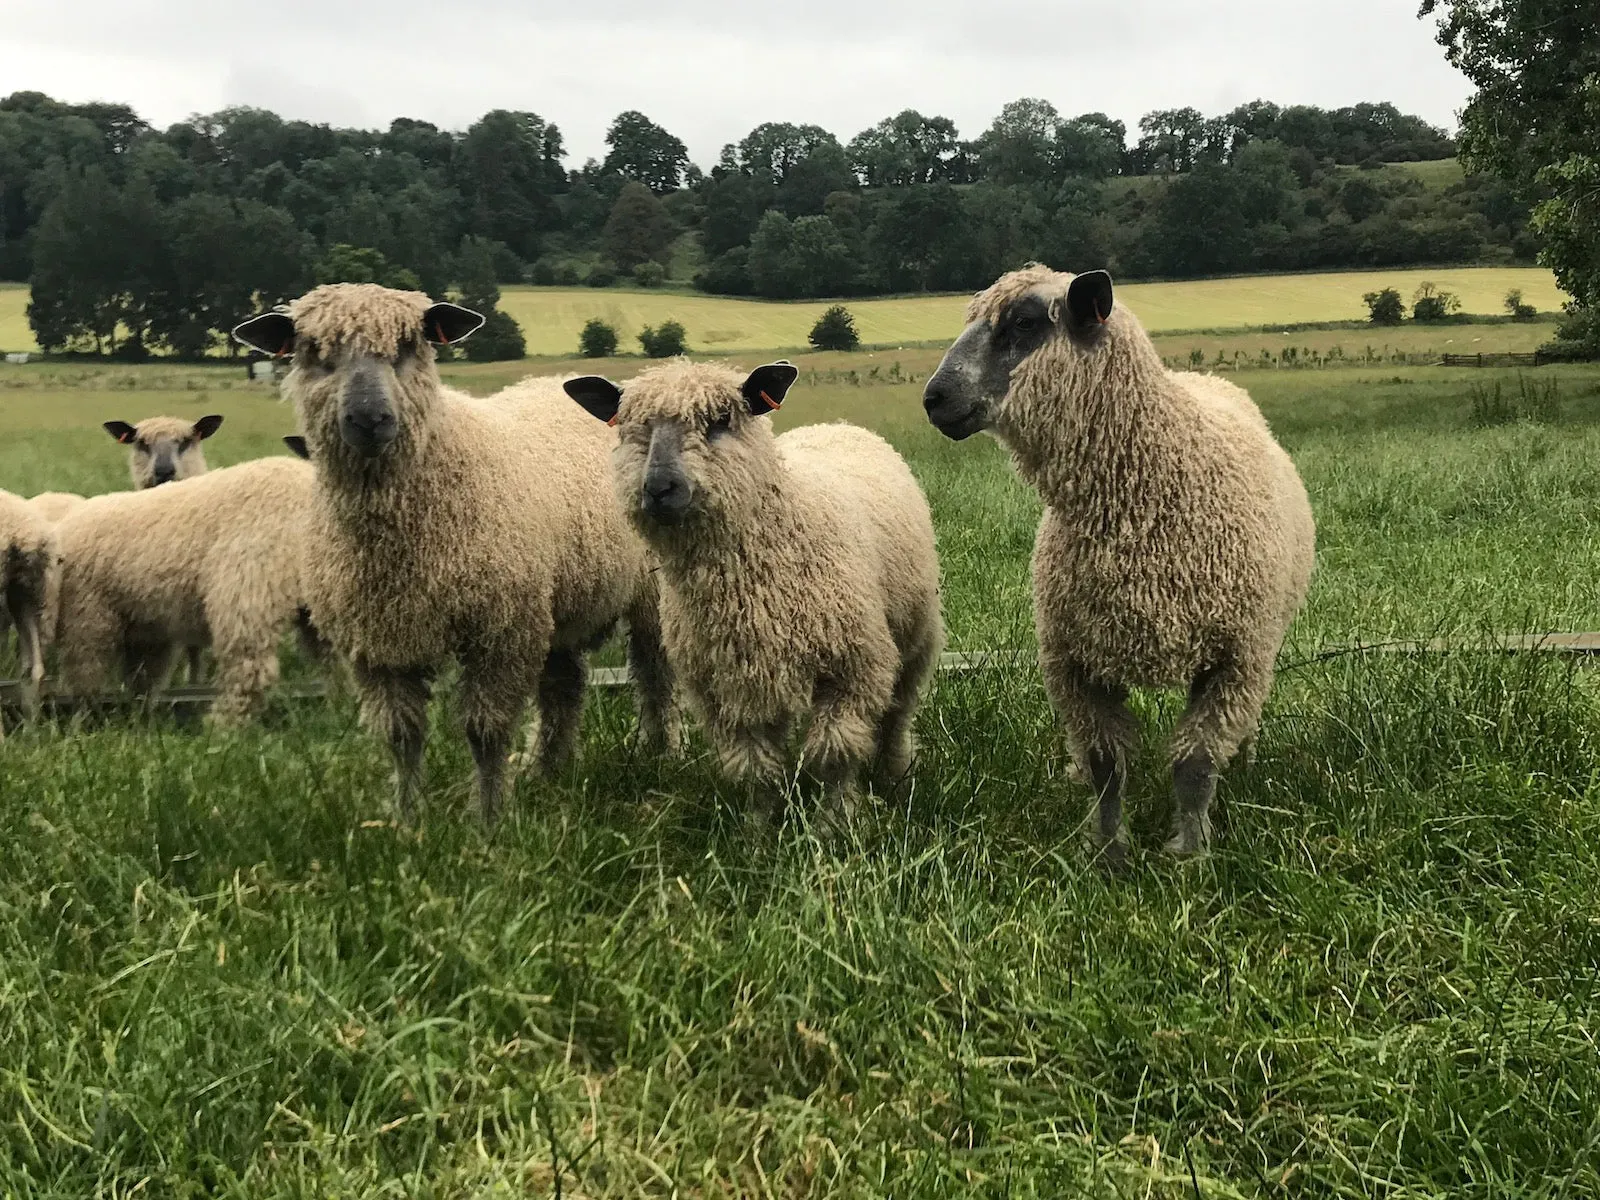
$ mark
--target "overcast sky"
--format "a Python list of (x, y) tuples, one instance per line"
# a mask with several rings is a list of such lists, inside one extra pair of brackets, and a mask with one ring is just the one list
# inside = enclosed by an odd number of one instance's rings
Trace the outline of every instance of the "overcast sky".
[(573, 166), (604, 153), (604, 130), (617, 112), (637, 108), (685, 140), (694, 160), (709, 167), (723, 146), (764, 121), (816, 122), (844, 139), (907, 106), (954, 119), (964, 137), (979, 135), (1008, 99), (1043, 96), (1068, 115), (1101, 109), (1133, 125), (1149, 109), (1190, 105), (1212, 114), (1252, 98), (1333, 106), (1384, 99), (1450, 129), (1470, 90), (1433, 41), (1433, 23), (1418, 20), (1411, 0), (1109, 0), (1099, 3), (1004, 0), (810, 0), (805, 4), (720, 0), (564, 0), (387, 0), (282, 0), (274, 7), (181, 0), (5, 0), (0, 9), (0, 91), (35, 89), (68, 101), (127, 101), (156, 126), (230, 105), (254, 105), (310, 121), (377, 127), (403, 115), (461, 129), (489, 108), (528, 109), (561, 126)]

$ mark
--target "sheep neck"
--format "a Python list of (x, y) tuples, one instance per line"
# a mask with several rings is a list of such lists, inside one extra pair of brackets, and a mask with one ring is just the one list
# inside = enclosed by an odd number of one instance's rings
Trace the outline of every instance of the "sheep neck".
[(743, 606), (766, 607), (762, 597), (783, 590), (783, 580), (793, 557), (793, 545), (803, 536), (789, 497), (790, 485), (781, 467), (748, 495), (740, 496), (736, 505), (704, 511), (677, 536), (652, 539), (659, 556), (665, 583), (698, 605), (708, 605), (718, 609), (737, 597)]

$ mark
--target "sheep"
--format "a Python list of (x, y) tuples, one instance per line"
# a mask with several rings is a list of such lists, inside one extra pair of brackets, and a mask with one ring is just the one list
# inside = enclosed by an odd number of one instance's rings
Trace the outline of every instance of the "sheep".
[(51, 524), (57, 523), (71, 511), (84, 502), (85, 497), (74, 493), (58, 492), (44, 492), (31, 497), (27, 502), (36, 514)]
[(198, 476), (207, 471), (201, 443), (215, 433), (225, 419), (221, 415), (211, 414), (192, 422), (181, 418), (162, 416), (148, 418), (135, 424), (115, 420), (104, 422), (103, 426), (119, 443), (130, 447), (129, 469), (135, 491)]
[(1189, 701), (1170, 742), (1176, 810), (1168, 851), (1189, 856), (1207, 849), (1217, 773), (1254, 734), (1273, 680), (1276, 655), (1308, 589), (1315, 558), (1315, 526), (1309, 500), (1296, 469), (1245, 392), (1227, 381), (1167, 371), (1137, 317), (1115, 303), (1111, 278), (1104, 270), (1075, 276), (1033, 265), (1004, 276), (970, 303), (966, 327), (925, 387), (924, 405), (931, 422), (953, 440), (990, 429), (1009, 450), (1020, 474), (1039, 491), (1046, 505), (1033, 556), (1035, 615), (1044, 681), (1077, 763), (1096, 791), (1095, 837), (1112, 861), (1124, 857), (1122, 804), (1127, 758), (1139, 735), (1126, 701), (1129, 687), (1186, 687)]
[(368, 727), (387, 737), (396, 769), (396, 807), (409, 819), (419, 790), (432, 681), (451, 658), (459, 662), (462, 717), (473, 755), (481, 815), (490, 826), (498, 819), (512, 737), (529, 696), (538, 700), (537, 763), (550, 772), (570, 757), (578, 736), (587, 677), (586, 655), (624, 618), (630, 626), (630, 658), (640, 698), (640, 730), (651, 745), (671, 744), (675, 733), (671, 678), (660, 650), (654, 579), (644, 552), (612, 502), (604, 471), (615, 435), (585, 419), (566, 399), (556, 379), (529, 379), (482, 400), (442, 387), (432, 345), (458, 343), (483, 323), (479, 314), (417, 294), (360, 283), (319, 286), (289, 306), (244, 322), (234, 332), (242, 343), (274, 356), (294, 350), (283, 391), (293, 399), (315, 479), (308, 515), (306, 566), (311, 619), (348, 662)]
[(55, 554), (55, 529), (28, 502), (10, 492), (0, 491), (0, 591), (3, 595), (6, 615), (16, 628), (23, 704), (31, 712), (37, 705), (39, 685), (44, 673), (43, 649), (50, 588), (48, 579)]
[(846, 813), (863, 768), (872, 765), (875, 784), (892, 786), (911, 768), (913, 714), (944, 642), (935, 538), (927, 502), (903, 459), (881, 437), (850, 424), (813, 425), (774, 436), (768, 416), (782, 401), (799, 372), (787, 362), (768, 364), (744, 377), (720, 366), (679, 361), (646, 370), (622, 389), (600, 376), (569, 380), (565, 389), (591, 414), (621, 429), (612, 472), (618, 501), (660, 561), (662, 624), (670, 663), (729, 776), (758, 785), (777, 783), (790, 772), (790, 730), (805, 725), (798, 764), (823, 784), (832, 817)]
[(116, 666), (134, 692), (149, 696), (166, 685), (179, 646), (211, 646), (216, 660), (218, 693), (209, 718), (219, 725), (234, 725), (255, 713), (279, 671), (278, 648), (286, 630), (304, 622), (301, 560), (313, 484), (310, 466), (282, 455), (252, 461), (146, 490), (113, 493), (90, 498), (56, 527), (61, 566), (58, 641), (64, 678), (74, 692), (98, 691)]

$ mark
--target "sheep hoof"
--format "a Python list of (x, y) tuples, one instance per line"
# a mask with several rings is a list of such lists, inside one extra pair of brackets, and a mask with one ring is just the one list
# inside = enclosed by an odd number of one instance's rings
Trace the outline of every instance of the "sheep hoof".
[(1165, 850), (1176, 857), (1194, 859), (1204, 858), (1208, 853), (1209, 831), (1204, 822), (1194, 821), (1179, 821), (1173, 834), (1165, 844)]

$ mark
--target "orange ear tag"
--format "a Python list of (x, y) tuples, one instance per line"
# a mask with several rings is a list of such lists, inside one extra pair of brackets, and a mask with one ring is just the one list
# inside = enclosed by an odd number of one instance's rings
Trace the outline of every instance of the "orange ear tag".
[(771, 398), (764, 390), (758, 393), (760, 397), (767, 405), (769, 411), (776, 411), (780, 406), (781, 402), (774, 402)]
[(616, 414), (606, 422), (608, 427), (615, 427), (618, 423), (620, 414)]
[(1108, 320), (1108, 316), (1102, 315), (1099, 309), (1097, 300), (1094, 304), (1095, 313), (1098, 323), (1102, 325), (1106, 324)]

